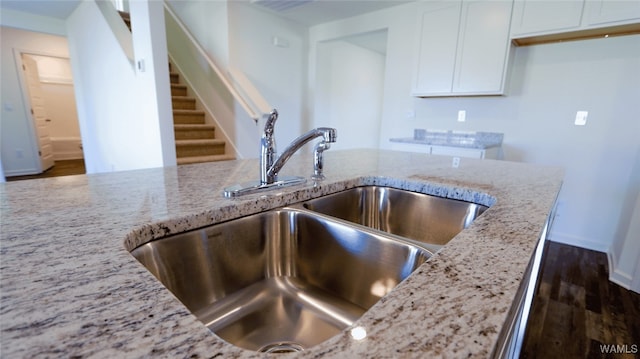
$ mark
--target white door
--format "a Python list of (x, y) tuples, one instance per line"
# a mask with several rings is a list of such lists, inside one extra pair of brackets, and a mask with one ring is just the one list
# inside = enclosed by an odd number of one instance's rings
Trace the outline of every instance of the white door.
[(38, 143), (41, 166), (41, 173), (54, 165), (52, 145), (48, 127), (50, 120), (47, 116), (44, 103), (43, 93), (40, 84), (37, 63), (27, 55), (21, 54), (25, 79), (29, 93), (32, 117), (35, 125)]

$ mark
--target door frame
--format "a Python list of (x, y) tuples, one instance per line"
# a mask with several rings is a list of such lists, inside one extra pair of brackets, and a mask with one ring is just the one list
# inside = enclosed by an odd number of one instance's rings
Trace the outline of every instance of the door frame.
[(33, 162), (35, 173), (29, 172), (30, 173), (11, 174), (12, 176), (17, 175), (23, 175), (38, 174), (43, 172), (42, 162), (38, 153), (40, 150), (37, 131), (34, 117), (31, 113), (32, 104), (27, 81), (22, 66), (23, 66), (22, 55), (30, 55), (57, 58), (71, 60), (69, 58), (44, 51), (39, 51), (31, 49), (13, 48), (13, 53), (16, 69), (19, 79), (21, 94), (23, 101), (25, 114), (29, 120), (27, 122), (27, 127), (29, 134), (29, 140), (28, 145), (33, 154), (34, 160)]

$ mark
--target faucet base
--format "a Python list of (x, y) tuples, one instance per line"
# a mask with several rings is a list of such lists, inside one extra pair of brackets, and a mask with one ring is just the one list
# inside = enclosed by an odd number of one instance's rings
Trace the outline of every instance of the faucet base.
[(306, 179), (302, 177), (285, 176), (271, 184), (263, 184), (259, 181), (254, 181), (238, 184), (225, 188), (223, 193), (225, 198), (235, 198), (244, 195), (251, 194), (274, 189), (292, 186), (306, 183)]

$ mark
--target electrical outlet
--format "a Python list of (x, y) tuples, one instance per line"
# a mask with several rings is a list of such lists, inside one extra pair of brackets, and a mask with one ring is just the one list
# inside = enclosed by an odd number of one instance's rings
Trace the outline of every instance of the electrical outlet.
[(453, 157), (452, 163), (452, 167), (454, 168), (458, 168), (460, 164), (460, 157)]
[(575, 125), (579, 126), (583, 126), (586, 125), (588, 113), (588, 111), (577, 111), (575, 121)]
[(460, 122), (465, 122), (466, 120), (466, 111), (464, 110), (459, 110), (458, 112), (458, 116), (457, 121)]

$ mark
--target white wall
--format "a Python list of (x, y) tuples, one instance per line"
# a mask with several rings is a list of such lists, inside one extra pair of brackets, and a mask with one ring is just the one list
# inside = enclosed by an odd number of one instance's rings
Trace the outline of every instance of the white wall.
[(33, 125), (28, 106), (23, 98), (21, 78), (20, 79), (21, 64), (16, 61), (15, 53), (23, 52), (62, 57), (69, 57), (67, 41), (64, 37), (28, 31), (2, 26), (0, 30), (0, 52), (1, 76), (2, 80), (0, 89), (1, 99), (0, 136), (2, 162), (5, 176), (13, 176), (37, 173), (39, 168), (38, 161), (37, 147)]
[[(225, 86), (223, 81), (211, 67), (207, 59), (191, 41), (171, 15), (167, 13), (165, 17), (168, 50), (176, 70), (182, 75), (181, 80), (187, 84), (193, 93), (189, 93), (200, 100), (196, 103), (203, 106), (206, 114), (210, 113), (212, 118), (205, 116), (205, 121), (216, 126), (216, 137), (229, 141), (225, 148), (225, 152), (241, 158), (255, 155), (252, 149), (237, 149), (237, 143), (241, 142), (238, 138), (237, 123), (244, 122), (253, 123), (248, 114), (236, 110), (233, 97)], [(221, 71), (225, 71), (228, 61), (228, 32), (227, 3), (221, 0), (220, 2), (170, 2), (170, 6), (179, 19), (201, 46), (206, 54)], [(207, 23), (211, 23), (211, 31), (205, 31)]]
[[(292, 21), (286, 20), (242, 3), (232, 1), (228, 3), (229, 19), (229, 63), (244, 73), (271, 106), (276, 108), (280, 114), (275, 132), (278, 151), (282, 151), (289, 142), (310, 128), (307, 121), (305, 89), (307, 68), (307, 28)], [(244, 135), (237, 137), (242, 140), (236, 144), (249, 157), (258, 157), (260, 152), (259, 148), (261, 128), (255, 126), (252, 121), (237, 121), (237, 132)], [(278, 37), (282, 42), (286, 42), (286, 48), (273, 45), (273, 37)]]
[[(557, 217), (550, 235), (551, 239), (602, 251), (607, 251), (614, 236), (630, 176), (631, 164), (640, 144), (636, 136), (640, 131), (640, 70), (640, 35), (524, 47), (516, 49), (509, 95), (504, 97), (446, 98), (423, 99), (410, 97), (416, 39), (416, 3), (389, 9), (310, 28), (310, 74), (314, 74), (317, 42), (381, 28), (388, 28), (388, 46), (380, 142), (380, 148), (390, 148), (389, 138), (411, 136), (414, 128), (504, 132), (504, 159), (562, 166), (567, 170)], [(580, 127), (572, 125), (577, 110), (589, 110), (588, 126)], [(457, 110), (467, 110), (467, 123), (456, 123)], [(405, 119), (406, 111), (415, 111), (416, 119)]]
[[(175, 165), (175, 149), (172, 134), (166, 134), (166, 128), (172, 126), (166, 49), (161, 55), (155, 52), (152, 35), (153, 26), (147, 6), (162, 6), (159, 2), (136, 2), (138, 7), (131, 6), (131, 16), (134, 30), (132, 34), (136, 61), (143, 61), (145, 70), (135, 70), (94, 1), (82, 2), (67, 20), (67, 31), (78, 106), (78, 113), (84, 148), (87, 173), (94, 173)], [(162, 11), (158, 16), (155, 20), (163, 24)], [(158, 76), (163, 76), (167, 86), (159, 85), (162, 80)]]
[(627, 196), (622, 202), (622, 213), (619, 219), (615, 237), (609, 249), (610, 279), (626, 288), (629, 288), (640, 293), (640, 148), (636, 153), (635, 161), (631, 166), (632, 170), (626, 190)]
[(226, 67), (228, 65), (229, 53), (228, 33), (229, 33), (227, 1), (190, 1), (168, 0), (168, 2), (172, 8), (205, 50), (216, 60), (216, 64)]
[(317, 59), (314, 116), (317, 126), (337, 128), (338, 141), (330, 146), (334, 150), (356, 148), (377, 148), (382, 114), (382, 105), (385, 69), (384, 63), (385, 55), (350, 43), (342, 40), (337, 40), (320, 43), (317, 49)]

